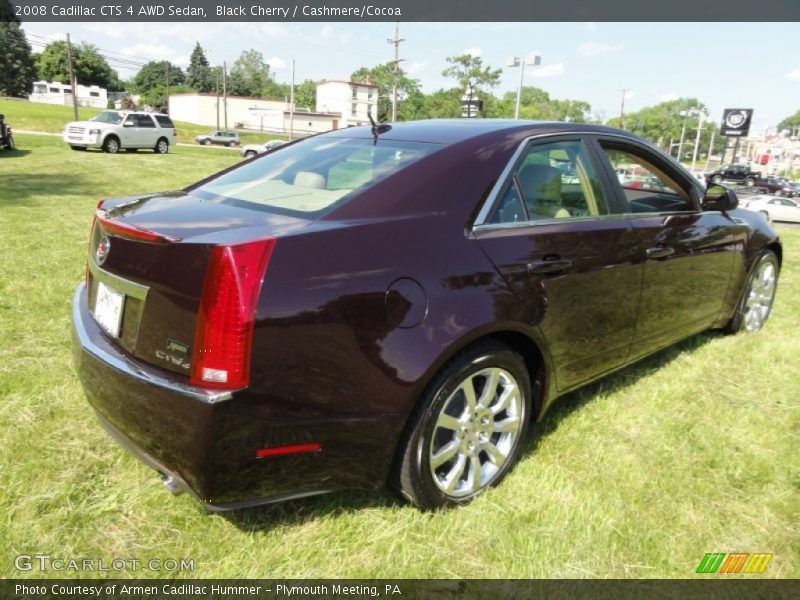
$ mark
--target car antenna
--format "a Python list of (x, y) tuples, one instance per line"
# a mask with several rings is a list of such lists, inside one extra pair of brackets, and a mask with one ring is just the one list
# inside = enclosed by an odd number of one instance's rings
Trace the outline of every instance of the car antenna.
[(380, 134), (385, 133), (391, 130), (391, 125), (385, 123), (377, 124), (376, 123), (371, 114), (371, 112), (368, 108), (368, 117), (371, 124), (371, 130), (374, 140), (373, 145), (376, 145)]

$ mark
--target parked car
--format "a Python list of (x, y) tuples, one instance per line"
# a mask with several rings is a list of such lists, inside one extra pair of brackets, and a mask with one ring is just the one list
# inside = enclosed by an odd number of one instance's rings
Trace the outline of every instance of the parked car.
[(740, 183), (748, 187), (754, 186), (761, 176), (760, 172), (754, 171), (744, 165), (728, 165), (720, 168), (707, 174), (707, 181), (718, 184), (726, 181)]
[(764, 214), (770, 221), (800, 222), (800, 203), (795, 199), (791, 199), (784, 197), (779, 197), (764, 195), (754, 196), (743, 201), (743, 207), (749, 210)]
[(196, 142), (203, 145), (223, 145), (233, 147), (239, 145), (240, 139), (237, 133), (233, 131), (214, 131), (207, 134), (202, 134), (195, 137)]
[(65, 127), (62, 135), (65, 142), (74, 150), (85, 150), (89, 148), (96, 148), (112, 154), (124, 150), (153, 149), (155, 153), (164, 154), (168, 153), (170, 145), (177, 142), (177, 132), (170, 118), (166, 114), (135, 111), (117, 111), (109, 110), (100, 113), (88, 121), (69, 122)]
[(758, 192), (777, 196), (782, 196), (793, 197), (797, 194), (797, 190), (793, 187), (791, 183), (784, 179), (779, 177), (766, 177), (764, 178), (759, 178), (754, 187)]
[[(171, 492), (188, 491), (212, 509), (223, 510), (354, 487), (376, 489), (388, 483), (410, 502), (425, 508), (463, 504), (502, 479), (522, 453), (531, 421), (540, 420), (558, 397), (701, 330), (756, 331), (764, 327), (773, 303), (782, 256), (780, 239), (761, 215), (737, 207), (736, 193), (718, 185), (704, 189), (687, 170), (652, 145), (624, 131), (586, 124), (466, 120), (417, 122), (344, 129), (308, 138), (177, 191), (105, 200), (99, 205), (90, 238), (86, 279), (77, 287), (72, 307), (75, 364), (88, 399), (104, 427), (128, 449), (161, 473)], [(614, 175), (616, 166), (633, 162), (662, 182), (658, 190), (623, 187)]]
[(259, 154), (271, 151), (287, 143), (285, 142), (286, 141), (274, 139), (262, 144), (248, 144), (242, 147), (240, 153), (243, 157), (252, 158)]
[(6, 150), (13, 151), (15, 148), (14, 141), (11, 129), (11, 126), (5, 123), (5, 115), (0, 113), (0, 150)]

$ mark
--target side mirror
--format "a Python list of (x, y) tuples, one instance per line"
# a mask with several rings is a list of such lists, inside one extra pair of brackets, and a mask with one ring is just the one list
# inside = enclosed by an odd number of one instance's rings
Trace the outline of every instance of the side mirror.
[(735, 191), (726, 187), (712, 183), (707, 189), (702, 201), (702, 209), (706, 211), (728, 211), (737, 208), (739, 203)]

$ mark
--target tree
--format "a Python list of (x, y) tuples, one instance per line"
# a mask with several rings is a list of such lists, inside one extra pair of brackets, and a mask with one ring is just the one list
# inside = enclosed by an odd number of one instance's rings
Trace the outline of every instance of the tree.
[(791, 134), (795, 129), (800, 128), (800, 110), (794, 114), (784, 119), (779, 123), (777, 128), (778, 132), (785, 130), (789, 130)]
[[(557, 121), (586, 122), (592, 108), (588, 102), (580, 100), (568, 100), (552, 99), (547, 91), (531, 86), (522, 88), (520, 99), (520, 118), (527, 119)], [(502, 103), (498, 103), (503, 112), (499, 114), (487, 114), (487, 116), (508, 117), (513, 114), (516, 101), (516, 92), (507, 92), (503, 97)]]
[[(111, 91), (120, 91), (123, 86), (116, 72), (111, 68), (95, 46), (86, 42), (72, 46), (73, 66), (73, 71), (77, 83), (85, 86), (97, 85)], [(48, 44), (42, 52), (35, 57), (39, 78), (48, 81), (57, 81), (69, 84), (68, 54), (66, 41), (58, 40)]]
[(233, 64), (229, 74), (228, 85), (229, 93), (236, 95), (259, 97), (263, 96), (270, 81), (270, 68), (260, 51), (251, 49), (242, 52)]
[[(391, 61), (371, 68), (362, 67), (351, 74), (350, 81), (364, 83), (370, 83), (378, 86), (377, 117), (379, 121), (385, 121), (391, 118), (392, 97), (394, 76), (394, 67)], [(398, 67), (397, 78), (398, 102), (397, 118), (402, 121), (415, 118), (414, 113), (418, 104), (416, 94), (420, 89), (420, 82), (407, 76), (403, 70)], [(412, 102), (408, 102), (412, 97), (416, 98)]]
[(27, 41), (23, 31), (13, 10), (4, 0), (0, 0), (0, 47), (2, 51), (0, 55), (0, 96), (25, 97), (31, 92), (33, 82), (35, 78), (35, 68), (31, 48)]
[(197, 41), (190, 58), (190, 62), (187, 71), (185, 83), (190, 87), (199, 92), (209, 92), (214, 91), (215, 84), (209, 64), (203, 49)]
[(170, 88), (181, 86), (185, 81), (185, 76), (181, 68), (164, 60), (165, 61), (151, 61), (144, 65), (134, 77), (132, 82), (137, 93), (144, 94), (157, 87), (165, 87), (167, 82), (168, 77)]
[(441, 89), (425, 97), (424, 106), (424, 118), (444, 118), (459, 117), (461, 114), (461, 98), (464, 92), (459, 88), (453, 88), (448, 90)]
[(299, 109), (305, 108), (313, 112), (316, 108), (316, 91), (317, 83), (311, 80), (305, 80), (295, 87), (295, 106)]
[[(152, 87), (141, 95), (141, 104), (159, 112), (167, 112), (168, 108), (168, 99), (165, 85), (157, 85)], [(184, 85), (170, 86), (170, 94), (177, 94), (181, 93), (192, 92), (192, 89)]]
[[(695, 98), (681, 98), (646, 107), (638, 111), (625, 114), (625, 129), (645, 138), (666, 150), (671, 152), (670, 144), (679, 142), (684, 123), (686, 127), (684, 138), (683, 159), (689, 151), (689, 145), (693, 145), (697, 129), (698, 119), (695, 115), (687, 118), (679, 113), (689, 110), (693, 110), (707, 116), (709, 111), (705, 105)], [(714, 152), (724, 146), (725, 139), (720, 136), (717, 126), (706, 123), (701, 132), (700, 148), (705, 154), (713, 130), (715, 138)], [(620, 122), (619, 117), (614, 117), (608, 121), (608, 125), (619, 128)]]
[(446, 61), (451, 65), (442, 72), (443, 76), (456, 79), (460, 87), (463, 98), (470, 102), (477, 98), (481, 98), (485, 88), (492, 88), (498, 85), (502, 69), (492, 69), (488, 66), (484, 67), (482, 57), (467, 54), (453, 57), (447, 57)]

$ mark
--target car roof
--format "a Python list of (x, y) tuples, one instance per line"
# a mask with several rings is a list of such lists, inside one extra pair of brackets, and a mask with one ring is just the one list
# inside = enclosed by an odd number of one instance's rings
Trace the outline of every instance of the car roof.
[[(551, 133), (576, 132), (605, 133), (624, 136), (639, 140), (636, 136), (620, 130), (602, 126), (582, 123), (501, 119), (468, 119), (440, 119), (391, 123), (391, 129), (379, 135), (381, 139), (430, 143), (451, 144), (488, 134), (519, 131), (529, 131), (531, 135)], [(367, 125), (341, 129), (325, 134), (327, 136), (365, 138), (372, 138), (371, 127)]]

